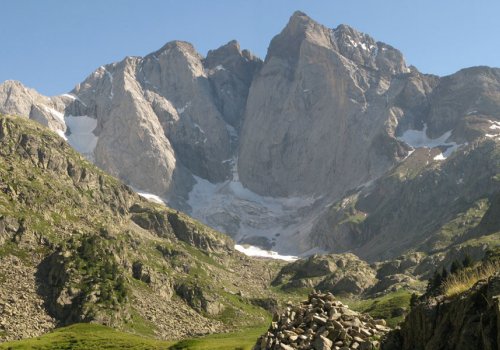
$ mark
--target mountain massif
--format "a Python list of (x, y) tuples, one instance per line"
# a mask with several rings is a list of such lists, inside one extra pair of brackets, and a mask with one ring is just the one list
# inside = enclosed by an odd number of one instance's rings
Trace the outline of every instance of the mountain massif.
[[(137, 335), (172, 340), (268, 324), (271, 313), (281, 310), (255, 346), (262, 349), (371, 349), (380, 345), (386, 349), (442, 349), (450, 329), (452, 346), (493, 349), (499, 344), (498, 265), (478, 263), (500, 246), (500, 68), (470, 67), (446, 77), (425, 74), (408, 65), (400, 51), (344, 24), (330, 30), (300, 12), (294, 13), (281, 33), (273, 38), (264, 61), (232, 41), (202, 56), (188, 42), (174, 41), (143, 57), (130, 57), (98, 68), (66, 95), (46, 97), (14, 80), (0, 84), (0, 340), (37, 337), (55, 328), (76, 323), (97, 323)], [(475, 280), (459, 281), (460, 293), (446, 295), (446, 286), (431, 286), (459, 269), (464, 277), (487, 265), (494, 271)], [(245, 244), (302, 258), (292, 262), (253, 258), (240, 253), (258, 250)], [(404, 320), (399, 330), (389, 328)], [(297, 302), (315, 288), (306, 301)]]
[[(392, 258), (413, 251), (430, 251), (437, 246), (432, 241), (452, 222), (477, 207), (485, 214), (498, 190), (498, 141), (500, 137), (500, 69), (484, 67), (467, 68), (444, 78), (421, 73), (406, 63), (400, 51), (346, 25), (330, 29), (316, 22), (303, 13), (295, 12), (281, 33), (272, 40), (264, 62), (232, 41), (202, 57), (190, 43), (175, 41), (144, 57), (127, 57), (122, 61), (100, 67), (68, 94), (47, 98), (13, 80), (0, 84), (0, 112), (32, 118), (56, 131), (77, 150), (99, 167), (139, 191), (154, 193), (176, 208), (233, 237), (238, 241), (292, 254), (351, 251), (371, 261)], [(468, 225), (459, 238), (446, 237), (446, 246), (492, 233)]]

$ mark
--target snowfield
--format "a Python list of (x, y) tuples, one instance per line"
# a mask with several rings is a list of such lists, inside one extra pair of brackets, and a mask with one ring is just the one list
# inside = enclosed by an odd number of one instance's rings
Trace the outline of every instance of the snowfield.
[[(287, 256), (300, 255), (312, 249), (310, 241), (307, 236), (312, 228), (313, 224), (322, 211), (319, 207), (320, 198), (305, 198), (301, 197), (279, 198), (262, 196), (244, 187), (238, 178), (237, 169), (237, 159), (225, 160), (233, 164), (233, 173), (232, 180), (214, 184), (205, 179), (195, 176), (196, 183), (190, 193), (187, 203), (191, 208), (189, 215), (218, 230), (228, 234), (239, 244), (259, 245), (265, 248), (260, 253), (269, 255), (273, 253), (261, 253), (268, 251), (275, 251), (278, 255), (283, 253)], [(255, 250), (260, 248), (252, 248), (252, 254), (258, 254)]]
[(236, 244), (234, 248), (240, 252), (248, 256), (255, 257), (261, 257), (274, 259), (281, 260), (290, 261), (290, 262), (298, 260), (299, 258), (295, 256), (280, 255), (277, 252), (264, 250), (260, 248), (254, 246), (246, 245), (240, 245)]
[(93, 132), (97, 125), (97, 120), (86, 116), (66, 116), (65, 121), (66, 125), (70, 134), (67, 137), (68, 143), (76, 150), (90, 160), (93, 161), (94, 157), (94, 150), (96, 146), (98, 138)]
[(427, 136), (427, 124), (424, 124), (423, 130), (407, 130), (399, 137), (397, 139), (407, 144), (413, 148), (434, 148), (438, 147), (443, 148), (447, 149), (433, 158), (437, 160), (441, 161), (446, 159), (455, 151), (461, 146), (455, 142), (451, 141), (450, 143), (448, 140), (451, 136), (452, 130), (446, 132), (438, 138), (433, 139)]

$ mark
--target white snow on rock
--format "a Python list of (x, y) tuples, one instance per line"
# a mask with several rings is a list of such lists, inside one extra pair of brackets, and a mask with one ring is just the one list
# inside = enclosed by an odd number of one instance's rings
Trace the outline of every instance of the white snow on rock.
[(153, 202), (166, 205), (166, 202), (159, 196), (151, 193), (138, 191), (133, 188), (132, 188), (134, 191), (142, 197), (143, 197)]
[(68, 140), (65, 134), (65, 132), (59, 129), (55, 130), (55, 132), (62, 138), (66, 141)]
[(64, 124), (64, 114), (52, 108), (46, 107), (48, 106), (43, 105), (43, 108), (49, 113), (56, 119), (62, 123)]
[(437, 155), (432, 159), (436, 160), (440, 160), (439, 161), (443, 160), (447, 159), (446, 158), (443, 153), (441, 153)]
[(205, 134), (204, 130), (198, 125), (200, 124), (194, 123), (193, 122), (194, 127), (199, 130), (200, 133)]
[(500, 130), (500, 122), (498, 121), (489, 120), (492, 125), (490, 127), (491, 130)]
[(254, 242), (254, 240), (267, 240), (272, 250), (284, 255), (298, 255), (311, 249), (310, 241), (307, 237), (317, 217), (321, 214), (321, 210), (313, 209), (315, 203), (318, 198), (290, 197), (281, 198), (261, 196), (244, 187), (238, 178), (237, 167), (237, 159), (225, 160), (233, 164), (233, 176), (231, 180), (214, 184), (205, 179), (195, 176), (196, 183), (190, 193), (187, 203), (191, 208), (190, 215), (208, 225), (222, 232), (229, 234), (238, 244)]
[(77, 99), (76, 96), (69, 94), (62, 94), (61, 96), (69, 98), (73, 100), (76, 100)]
[(59, 95), (62, 97), (66, 97), (72, 99), (70, 100), (75, 100), (80, 102), (83, 106), (87, 107), (87, 106), (81, 99), (76, 96), (75, 95), (66, 93), (66, 94)]
[(258, 247), (247, 245), (240, 245), (236, 244), (234, 247), (236, 250), (248, 256), (255, 257), (259, 257), (275, 259), (280, 260), (291, 261), (289, 262), (298, 260), (298, 257), (289, 255), (281, 255), (274, 251), (264, 250)]
[(68, 142), (72, 147), (83, 155), (92, 162), (94, 158), (94, 150), (98, 141), (98, 137), (93, 132), (97, 125), (97, 120), (86, 116), (70, 116), (65, 117), (65, 121), (70, 134), (67, 137)]
[(439, 137), (435, 139), (431, 139), (431, 138), (427, 136), (427, 126), (425, 123), (423, 130), (407, 130), (399, 137), (397, 139), (404, 142), (413, 148), (431, 148), (442, 147), (447, 149), (442, 153), (434, 157), (434, 160), (444, 160), (448, 157), (461, 146), (456, 143), (452, 141), (448, 143), (448, 140), (451, 136), (453, 130), (449, 130)]

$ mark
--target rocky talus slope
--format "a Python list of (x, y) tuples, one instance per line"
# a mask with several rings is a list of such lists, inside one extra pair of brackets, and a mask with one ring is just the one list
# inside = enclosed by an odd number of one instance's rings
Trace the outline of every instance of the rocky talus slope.
[(276, 295), (267, 288), (281, 263), (250, 259), (234, 250), (234, 242), (225, 236), (170, 208), (147, 201), (114, 178), (101, 171), (68, 146), (59, 136), (37, 123), (18, 117), (0, 116), (0, 341), (41, 335), (54, 327), (79, 322), (96, 322), (141, 335), (170, 339), (225, 330), (230, 328), (263, 323), (268, 313), (253, 300), (277, 299)]
[(417, 303), (406, 318), (400, 329), (391, 332), (382, 345), (382, 350), (453, 350), (457, 349), (464, 350), (482, 349), (487, 350), (500, 350), (500, 275), (496, 274), (487, 280), (480, 281), (469, 290), (451, 298), (446, 298), (442, 296), (430, 298)]
[(273, 349), (278, 350), (306, 349), (323, 350), (346, 350), (351, 349), (370, 350), (378, 347), (379, 343), (378, 339), (390, 330), (385, 324), (385, 320), (374, 320), (370, 316), (354, 312), (341, 302), (336, 300), (332, 293), (312, 293), (307, 300), (295, 307), (291, 302), (282, 314), (276, 315), (267, 333), (260, 337), (253, 350)]
[[(0, 112), (28, 117), (56, 130), (71, 145), (101, 168), (138, 190), (157, 194), (179, 209), (242, 241), (294, 255), (317, 249), (333, 252), (354, 252), (369, 260), (391, 258), (413, 251), (414, 245), (423, 253), (459, 242), (441, 232), (461, 216), (488, 201), (494, 187), (484, 175), (476, 179), (473, 169), (477, 166), (492, 176), (495, 169), (485, 169), (486, 160), (495, 161), (485, 142), (498, 143), (500, 134), (500, 69), (485, 67), (466, 68), (445, 78), (424, 74), (406, 63), (400, 51), (346, 25), (328, 29), (301, 12), (295, 12), (283, 30), (271, 41), (265, 60), (261, 60), (232, 41), (202, 57), (189, 42), (173, 41), (145, 57), (132, 57), (99, 67), (69, 93), (48, 98), (11, 80), (0, 84)], [(394, 196), (404, 198), (401, 208), (394, 208)], [(373, 204), (381, 200), (383, 209), (375, 211)], [(368, 187), (381, 177), (386, 179)], [(405, 215), (393, 214), (404, 209)], [(426, 196), (419, 192), (424, 187)]]

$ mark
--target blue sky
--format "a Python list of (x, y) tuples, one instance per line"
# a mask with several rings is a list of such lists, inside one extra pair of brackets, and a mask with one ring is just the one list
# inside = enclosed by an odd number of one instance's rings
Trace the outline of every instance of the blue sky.
[(401, 50), (409, 63), (427, 73), (446, 75), (468, 66), (485, 65), (500, 67), (500, 0), (459, 1), (455, 0), (247, 0), (79, 0), (0, 0), (0, 81), (16, 79), (48, 96), (67, 92), (100, 65), (120, 60), (127, 56), (143, 56), (176, 39), (190, 41), (202, 54), (235, 38), (241, 45), (263, 58), (272, 37), (279, 33), (295, 10), (302, 10), (314, 19), (330, 28), (342, 23), (348, 24)]

